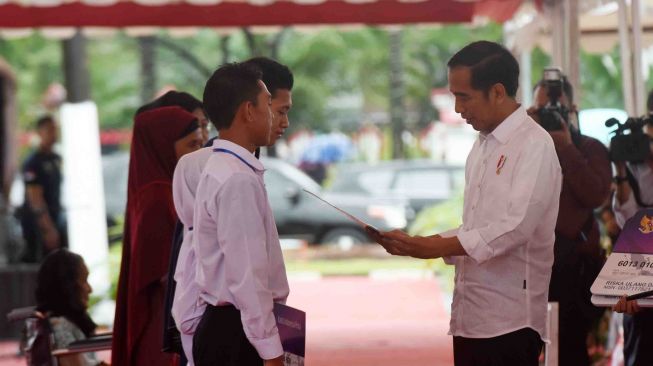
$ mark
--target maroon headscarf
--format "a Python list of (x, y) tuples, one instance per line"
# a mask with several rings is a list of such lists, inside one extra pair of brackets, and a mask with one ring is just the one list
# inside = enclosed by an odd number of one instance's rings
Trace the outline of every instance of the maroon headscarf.
[(161, 282), (167, 271), (171, 243), (177, 218), (172, 197), (172, 179), (177, 160), (174, 146), (175, 142), (198, 128), (196, 117), (179, 107), (164, 107), (140, 113), (135, 118), (130, 156), (127, 205), (125, 219), (121, 266), (114, 323), (112, 354), (112, 365), (170, 365), (173, 360), (171, 355), (161, 352), (163, 299), (166, 285)]

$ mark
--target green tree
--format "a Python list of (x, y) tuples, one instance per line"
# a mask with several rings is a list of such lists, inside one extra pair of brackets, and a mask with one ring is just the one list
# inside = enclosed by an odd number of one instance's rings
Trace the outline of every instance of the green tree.
[(44, 108), (41, 104), (41, 98), (48, 85), (55, 82), (63, 84), (62, 59), (62, 51), (60, 45), (56, 42), (45, 39), (37, 34), (25, 38), (14, 40), (6, 40), (0, 39), (0, 55), (11, 65), (17, 76), (18, 92), (18, 116), (20, 126), (24, 129), (30, 129), (38, 116), (45, 112)]

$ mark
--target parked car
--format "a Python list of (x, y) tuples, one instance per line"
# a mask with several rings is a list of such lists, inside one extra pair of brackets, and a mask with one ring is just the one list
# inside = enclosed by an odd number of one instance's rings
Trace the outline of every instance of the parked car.
[(464, 186), (464, 166), (445, 165), (426, 160), (395, 160), (382, 162), (372, 165), (365, 163), (348, 163), (338, 164), (335, 168), (335, 176), (327, 192), (331, 194), (346, 195), (364, 195), (372, 199), (406, 200), (412, 211), (408, 215), (409, 222), (421, 209), (433, 205), (451, 198), (455, 190)]
[(280, 237), (301, 237), (313, 243), (340, 243), (347, 242), (360, 243), (370, 241), (362, 228), (341, 213), (302, 190), (304, 189), (314, 193), (351, 214), (381, 230), (403, 229), (407, 226), (406, 213), (406, 200), (372, 198), (364, 194), (360, 195), (342, 194), (335, 192), (323, 191), (320, 186), (314, 180), (297, 168), (283, 160), (271, 158), (261, 158), (266, 168), (265, 179), (268, 195), (274, 214)]
[[(314, 193), (362, 220), (382, 230), (403, 229), (407, 226), (406, 214), (407, 206), (405, 200), (371, 198), (366, 195), (355, 195), (326, 192), (310, 177), (294, 166), (280, 159), (261, 157), (262, 161), (266, 168), (265, 181), (269, 199), (275, 218), (280, 238), (298, 238), (306, 240), (310, 243), (329, 243), (352, 244), (369, 242), (369, 238), (359, 226), (348, 218), (304, 191), (304, 189)], [(115, 217), (123, 214), (125, 209), (128, 164), (129, 156), (127, 152), (118, 152), (103, 157), (104, 180), (107, 211), (108, 217)]]

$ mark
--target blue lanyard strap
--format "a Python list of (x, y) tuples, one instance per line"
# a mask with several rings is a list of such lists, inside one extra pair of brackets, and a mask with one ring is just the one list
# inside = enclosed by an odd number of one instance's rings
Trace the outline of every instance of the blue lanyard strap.
[(220, 152), (230, 154), (234, 156), (249, 167), (252, 171), (256, 172), (256, 168), (253, 166), (240, 156), (234, 152), (230, 150), (222, 148), (216, 148), (212, 151), (216, 152)]

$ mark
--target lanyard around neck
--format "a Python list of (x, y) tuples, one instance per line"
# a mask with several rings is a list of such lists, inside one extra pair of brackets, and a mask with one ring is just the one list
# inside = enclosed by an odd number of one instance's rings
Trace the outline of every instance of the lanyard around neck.
[(256, 172), (256, 168), (249, 163), (243, 158), (234, 152), (230, 150), (223, 148), (217, 148), (213, 149), (214, 152), (218, 152), (230, 154), (236, 157), (237, 158), (246, 165), (254, 172)]

